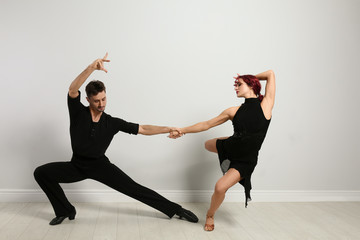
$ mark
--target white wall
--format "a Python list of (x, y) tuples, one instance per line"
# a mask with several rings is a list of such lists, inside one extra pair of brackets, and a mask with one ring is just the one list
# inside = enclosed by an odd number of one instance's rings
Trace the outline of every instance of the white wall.
[[(0, 136), (0, 189), (39, 189), (32, 175), (36, 166), (53, 161), (69, 161), (71, 154), (66, 96), (69, 84), (88, 64), (108, 51), (111, 62), (107, 66), (109, 73), (97, 72), (89, 78), (103, 80), (107, 86), (108, 104), (106, 111), (112, 115), (143, 124), (183, 126), (214, 117), (224, 109), (243, 103), (234, 94), (232, 77), (239, 73), (258, 73), (272, 68), (277, 78), (277, 96), (272, 121), (259, 158), (259, 163), (253, 175), (254, 190), (360, 190), (359, 110), (358, 102), (360, 55), (360, 1), (353, 0), (313, 1), (243, 1), (211, 1), (205, 0), (157, 1), (19, 1), (1, 0), (0, 15), (1, 40), (0, 49), (1, 113)], [(107, 152), (108, 158), (137, 181), (157, 190), (210, 190), (221, 175), (216, 155), (205, 151), (202, 144), (208, 139), (232, 134), (232, 126), (230, 122), (203, 133), (188, 135), (176, 141), (162, 136), (132, 136), (120, 133), (115, 137)], [(67, 189), (108, 189), (102, 185), (91, 180), (66, 186)], [(83, 93), (82, 101), (86, 103)]]

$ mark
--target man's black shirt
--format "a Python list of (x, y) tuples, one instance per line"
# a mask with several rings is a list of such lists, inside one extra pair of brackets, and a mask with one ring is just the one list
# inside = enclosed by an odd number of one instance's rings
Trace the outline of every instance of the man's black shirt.
[(139, 124), (128, 122), (122, 119), (113, 117), (103, 112), (99, 121), (93, 123), (89, 107), (85, 107), (80, 101), (80, 90), (77, 98), (71, 98), (68, 94), (68, 106), (70, 117), (70, 128), (71, 144), (74, 156), (82, 158), (97, 159), (105, 156), (105, 152), (112, 140), (115, 134), (120, 131), (136, 135), (138, 132)]

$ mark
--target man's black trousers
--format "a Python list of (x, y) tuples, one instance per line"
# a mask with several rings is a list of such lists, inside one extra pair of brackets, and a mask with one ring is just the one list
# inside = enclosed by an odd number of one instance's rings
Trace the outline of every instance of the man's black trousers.
[(181, 209), (181, 206), (168, 200), (154, 191), (137, 183), (106, 158), (95, 160), (79, 160), (74, 158), (69, 162), (55, 162), (46, 164), (38, 167), (34, 172), (34, 176), (36, 180), (49, 199), (54, 209), (56, 216), (66, 216), (74, 210), (74, 208), (66, 197), (59, 183), (68, 183), (77, 182), (86, 179), (92, 179), (100, 182), (128, 196), (138, 200), (162, 212), (171, 218)]

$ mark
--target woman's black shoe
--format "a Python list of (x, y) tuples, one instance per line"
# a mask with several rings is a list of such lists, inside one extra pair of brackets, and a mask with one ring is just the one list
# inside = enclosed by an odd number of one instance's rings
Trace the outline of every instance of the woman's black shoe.
[(75, 219), (76, 211), (74, 208), (74, 212), (71, 213), (65, 216), (63, 216), (55, 217), (54, 220), (53, 218), (49, 224), (52, 225), (57, 225), (62, 223), (64, 219), (69, 218), (69, 220), (73, 220)]
[(185, 218), (187, 221), (194, 222), (194, 223), (198, 222), (198, 218), (195, 214), (190, 211), (183, 208), (182, 208), (175, 214), (177, 215), (181, 218)]

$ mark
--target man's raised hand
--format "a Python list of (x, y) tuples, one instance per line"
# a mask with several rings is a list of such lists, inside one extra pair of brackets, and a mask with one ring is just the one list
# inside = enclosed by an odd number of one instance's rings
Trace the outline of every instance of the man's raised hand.
[(94, 69), (95, 70), (101, 70), (106, 72), (107, 74), (107, 69), (104, 68), (104, 62), (109, 62), (111, 61), (107, 59), (108, 55), (108, 54), (107, 52), (103, 58), (96, 59), (91, 65), (90, 63), (90, 67)]

